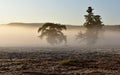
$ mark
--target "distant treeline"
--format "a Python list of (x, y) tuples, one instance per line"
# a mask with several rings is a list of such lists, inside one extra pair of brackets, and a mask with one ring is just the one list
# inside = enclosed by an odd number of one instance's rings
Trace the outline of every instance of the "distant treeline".
[[(6, 25), (17, 26), (33, 26), (38, 27), (43, 25), (45, 23), (10, 23)], [(120, 25), (105, 25), (104, 27), (105, 29), (109, 29), (113, 30), (116, 29), (120, 29)], [(83, 25), (65, 25), (69, 28), (67, 29), (71, 28), (69, 29), (74, 28), (83, 28)]]

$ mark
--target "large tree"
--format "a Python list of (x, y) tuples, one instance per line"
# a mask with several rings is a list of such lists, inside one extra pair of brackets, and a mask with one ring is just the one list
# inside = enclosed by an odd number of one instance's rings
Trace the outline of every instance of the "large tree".
[(45, 23), (43, 26), (38, 29), (38, 32), (42, 32), (41, 33), (39, 37), (42, 39), (44, 37), (46, 37), (47, 42), (53, 45), (56, 44), (58, 44), (64, 42), (66, 43), (67, 41), (66, 37), (62, 32), (62, 30), (66, 30), (67, 29), (65, 25), (56, 24), (52, 23)]
[(86, 22), (84, 23), (84, 27), (88, 29), (83, 33), (80, 31), (81, 32), (77, 35), (76, 39), (79, 39), (82, 43), (82, 41), (86, 43), (88, 45), (92, 45), (96, 43), (98, 38), (99, 38), (99, 34), (104, 31), (102, 29), (102, 27), (105, 25), (103, 24), (102, 23), (100, 15), (94, 15), (92, 11), (95, 10), (91, 8), (93, 7), (88, 7), (88, 10), (86, 11), (88, 14), (89, 15), (85, 15)]

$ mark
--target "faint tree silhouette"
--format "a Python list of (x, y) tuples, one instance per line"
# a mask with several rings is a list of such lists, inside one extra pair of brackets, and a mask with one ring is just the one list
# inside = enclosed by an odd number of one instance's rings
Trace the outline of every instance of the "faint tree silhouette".
[(95, 29), (97, 30), (93, 29), (89, 29), (84, 32), (86, 33), (84, 33), (80, 31), (76, 37), (76, 39), (80, 41), (81, 42), (85, 42), (87, 46), (88, 45), (93, 45), (98, 41), (96, 40), (100, 39), (102, 33), (103, 35), (104, 30), (99, 30)]
[(47, 42), (53, 45), (55, 44), (59, 44), (63, 42), (67, 43), (65, 42), (67, 42), (67, 38), (66, 37), (62, 32), (62, 30), (66, 30), (67, 29), (65, 25), (56, 24), (52, 23), (45, 23), (43, 26), (38, 29), (38, 33), (41, 32), (41, 35), (39, 36), (42, 40), (43, 37), (46, 37)]

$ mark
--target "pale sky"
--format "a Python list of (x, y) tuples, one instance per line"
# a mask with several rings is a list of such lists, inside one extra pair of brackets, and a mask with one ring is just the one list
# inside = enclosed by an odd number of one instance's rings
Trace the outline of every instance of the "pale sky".
[(47, 22), (51, 22), (64, 24), (81, 25), (85, 22), (84, 17), (85, 14), (87, 14), (86, 11), (88, 6), (92, 6), (95, 10), (93, 12), (98, 15), (101, 15), (102, 19), (102, 20), (104, 23), (105, 24), (110, 24), (108, 25), (115, 24), (120, 24), (120, 0), (0, 0), (0, 24), (14, 22), (37, 22), (42, 23)]

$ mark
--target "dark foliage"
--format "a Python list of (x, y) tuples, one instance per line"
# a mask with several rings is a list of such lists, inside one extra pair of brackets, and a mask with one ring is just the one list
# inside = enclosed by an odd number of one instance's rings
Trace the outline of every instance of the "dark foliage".
[(42, 40), (43, 37), (46, 37), (47, 42), (53, 45), (56, 44), (58, 44), (64, 42), (66, 43), (67, 41), (66, 37), (62, 32), (62, 30), (66, 30), (67, 29), (65, 25), (56, 24), (52, 23), (45, 23), (43, 26), (38, 29), (38, 32), (41, 32), (41, 35), (39, 36)]
[(95, 15), (91, 12), (93, 11), (92, 7), (88, 7), (88, 11), (87, 9), (88, 15), (85, 15), (86, 22), (84, 24), (85, 27), (89, 29), (90, 28), (101, 28), (105, 25), (103, 23), (102, 25), (101, 16), (99, 15)]

